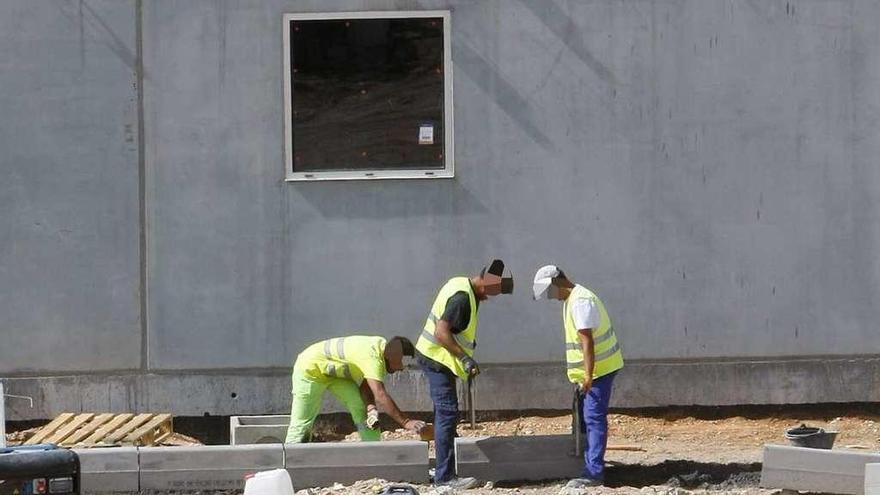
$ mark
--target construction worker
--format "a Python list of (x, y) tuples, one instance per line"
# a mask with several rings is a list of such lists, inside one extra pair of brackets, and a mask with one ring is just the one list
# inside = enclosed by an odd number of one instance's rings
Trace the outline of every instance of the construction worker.
[(474, 478), (459, 478), (455, 476), (454, 441), (459, 414), (456, 386), (456, 379), (469, 380), (479, 374), (480, 369), (473, 357), (475, 346), (479, 303), (501, 293), (508, 294), (513, 290), (512, 277), (503, 277), (504, 265), (501, 260), (494, 260), (489, 267), (483, 269), (480, 274), (472, 277), (454, 277), (444, 284), (435, 299), (416, 345), (417, 360), (429, 382), (430, 393), (434, 408), (434, 435), (436, 451), (435, 485), (445, 485), (457, 489), (471, 489), (479, 482)]
[(585, 466), (581, 478), (572, 479), (567, 486), (577, 488), (601, 485), (604, 481), (604, 461), (608, 432), (607, 417), (613, 381), (618, 372), (623, 366), (622, 353), (609, 316), (603, 303), (593, 292), (583, 286), (572, 283), (556, 265), (546, 265), (537, 270), (534, 279), (533, 291), (535, 300), (543, 297), (563, 301), (563, 321), (567, 377), (577, 388), (578, 411), (582, 411), (580, 427), (586, 438), (584, 454)]
[(322, 397), (325, 390), (329, 390), (348, 410), (362, 441), (380, 441), (380, 430), (376, 428), (379, 418), (378, 406), (401, 426), (417, 434), (426, 426), (423, 421), (411, 419), (404, 415), (387, 392), (383, 383), (386, 373), (393, 373), (404, 369), (404, 356), (414, 357), (414, 347), (410, 340), (403, 337), (394, 337), (389, 340), (379, 336), (348, 336), (321, 341), (310, 346), (298, 355), (293, 368), (291, 417), (285, 443), (309, 442), (314, 422), (320, 411)]

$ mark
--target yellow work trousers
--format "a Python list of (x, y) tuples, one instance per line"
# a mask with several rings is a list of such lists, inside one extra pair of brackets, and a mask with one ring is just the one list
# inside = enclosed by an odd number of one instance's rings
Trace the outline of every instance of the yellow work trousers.
[(292, 376), (292, 403), (290, 417), (290, 422), (285, 443), (301, 443), (308, 442), (311, 438), (311, 434), (315, 419), (320, 412), (322, 397), (325, 390), (329, 390), (348, 410), (362, 441), (380, 441), (380, 430), (367, 428), (365, 424), (366, 416), (366, 407), (360, 394), (358, 386), (354, 381), (341, 378), (322, 377), (316, 378), (294, 368)]

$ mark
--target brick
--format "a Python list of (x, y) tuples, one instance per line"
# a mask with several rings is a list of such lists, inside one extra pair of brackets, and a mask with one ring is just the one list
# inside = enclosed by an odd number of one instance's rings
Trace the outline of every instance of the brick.
[(351, 483), (362, 479), (380, 478), (390, 481), (421, 483), (428, 482), (428, 443), (416, 441), (389, 441), (385, 442), (291, 444), (284, 444), (286, 467), (290, 473), (295, 488), (299, 490), (304, 488), (330, 486), (334, 483)]
[(540, 436), (457, 438), (455, 443), (456, 455), (456, 468), (458, 476), (469, 476), (488, 481), (531, 481), (579, 477), (583, 468), (583, 457), (574, 455), (574, 441), (570, 435), (544, 435)]
[(825, 493), (860, 495), (864, 493), (865, 481), (865, 466), (870, 463), (880, 463), (880, 454), (876, 454), (847, 450), (830, 450), (770, 445), (764, 447), (761, 487)]
[(127, 493), (137, 492), (139, 488), (139, 470), (138, 449), (133, 447), (123, 447), (121, 448), (108, 448), (74, 449), (79, 458), (81, 475), (81, 483), (80, 492), (84, 495), (96, 494)]
[(141, 491), (170, 490), (194, 491), (199, 490), (241, 490), (244, 486), (244, 476), (252, 473), (284, 467), (284, 455), (282, 445), (211, 446), (179, 447), (143, 447), (139, 449), (140, 459), (140, 473), (139, 482)]
[(269, 415), (265, 416), (232, 416), (230, 419), (230, 445), (237, 445), (271, 443), (283, 443), (286, 436), (289, 423), (289, 415)]
[(865, 465), (865, 472), (864, 491), (865, 495), (880, 495), (880, 463), (870, 463)]

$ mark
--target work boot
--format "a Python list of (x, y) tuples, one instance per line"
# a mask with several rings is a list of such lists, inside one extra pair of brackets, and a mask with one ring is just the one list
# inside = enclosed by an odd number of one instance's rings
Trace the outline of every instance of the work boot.
[(582, 488), (602, 486), (603, 482), (600, 480), (589, 478), (576, 478), (570, 480), (566, 485), (567, 488)]
[(470, 477), (455, 477), (446, 481), (435, 483), (435, 486), (446, 486), (451, 488), (455, 490), (466, 490), (474, 488), (480, 483), (476, 478)]

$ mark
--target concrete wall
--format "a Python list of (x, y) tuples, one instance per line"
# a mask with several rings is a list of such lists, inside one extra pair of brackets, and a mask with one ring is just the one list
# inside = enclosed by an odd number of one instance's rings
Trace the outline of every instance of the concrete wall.
[[(0, 335), (0, 373), (16, 377), (9, 388), (44, 398), (43, 412), (15, 409), (12, 416), (40, 416), (65, 407), (166, 408), (180, 414), (281, 413), (288, 407), (285, 373), (297, 351), (314, 340), (354, 332), (417, 336), (435, 292), (447, 277), (476, 270), (493, 256), (503, 257), (516, 276), (518, 290), (481, 308), (479, 361), (504, 364), (487, 383), (516, 384), (534, 392), (553, 382), (534, 407), (565, 407), (558, 304), (530, 301), (529, 283), (535, 267), (552, 261), (604, 297), (631, 365), (615, 400), (622, 405), (880, 400), (880, 339), (875, 338), (880, 266), (874, 259), (880, 239), (880, 174), (874, 164), (880, 148), (880, 5), (868, 0), (422, 1), (16, 1), (0, 3), (0, 68), (0, 114), (0, 161), (8, 179), (0, 183), (0, 244)], [(286, 183), (284, 179), (281, 15), (285, 12), (452, 9), (457, 177), (452, 180)], [(482, 386), (481, 397), (494, 407), (522, 407), (524, 402)], [(416, 377), (398, 391), (413, 407), (425, 403), (424, 386)]]

